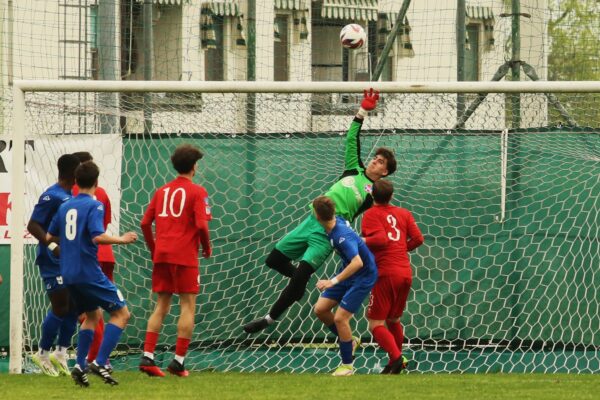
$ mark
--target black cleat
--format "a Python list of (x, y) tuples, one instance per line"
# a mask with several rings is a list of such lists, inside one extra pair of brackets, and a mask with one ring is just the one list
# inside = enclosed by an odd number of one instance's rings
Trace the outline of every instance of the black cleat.
[(73, 379), (76, 385), (78, 385), (82, 387), (89, 387), (89, 383), (88, 378), (86, 371), (82, 370), (79, 365), (76, 365), (71, 371), (71, 376)]
[(382, 370), (380, 373), (381, 374), (390, 374), (391, 372), (392, 367), (391, 364), (387, 364)]
[(174, 358), (168, 366), (167, 369), (171, 374), (182, 377), (187, 377), (189, 374), (188, 370), (185, 369), (184, 365), (180, 363), (176, 360)]
[(408, 359), (406, 357), (402, 356), (396, 360), (390, 364), (389, 363), (390, 369), (390, 374), (399, 374), (402, 370), (406, 369), (408, 363)]
[(244, 331), (247, 333), (251, 334), (256, 333), (268, 327), (269, 325), (268, 321), (264, 318), (260, 318), (252, 321), (243, 326)]
[(115, 380), (105, 366), (98, 366), (95, 361), (89, 364), (89, 368), (90, 372), (96, 375), (102, 379), (103, 379), (104, 383), (112, 385), (118, 385), (118, 381)]
[(164, 377), (165, 375), (163, 371), (155, 364), (154, 360), (146, 356), (142, 356), (139, 366), (140, 371), (145, 373), (151, 377)]

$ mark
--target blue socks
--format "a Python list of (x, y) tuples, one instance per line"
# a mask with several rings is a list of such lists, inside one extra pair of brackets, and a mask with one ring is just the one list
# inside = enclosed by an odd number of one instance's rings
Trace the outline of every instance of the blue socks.
[(112, 351), (118, 343), (122, 333), (124, 330), (111, 323), (107, 323), (105, 327), (104, 336), (96, 359), (96, 363), (100, 366), (106, 365), (108, 359)]
[(78, 317), (75, 313), (70, 313), (64, 317), (58, 334), (58, 339), (57, 344), (59, 346), (67, 348), (71, 346), (72, 338), (74, 334), (77, 327)]
[(86, 360), (92, 341), (93, 341), (94, 331), (90, 329), (83, 329), (79, 331), (78, 340), (76, 361), (79, 366), (83, 371), (87, 366), (87, 360)]
[(353, 364), (352, 350), (353, 346), (352, 344), (352, 340), (345, 342), (344, 342), (340, 340), (339, 344), (340, 352), (343, 364)]
[(52, 346), (60, 328), (64, 320), (58, 317), (51, 311), (49, 311), (44, 320), (42, 324), (42, 333), (39, 345), (40, 348), (45, 351), (49, 351)]

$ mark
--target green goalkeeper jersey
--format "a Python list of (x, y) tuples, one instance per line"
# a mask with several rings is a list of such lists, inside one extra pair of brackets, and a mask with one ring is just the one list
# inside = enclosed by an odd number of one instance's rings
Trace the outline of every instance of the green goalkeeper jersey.
[(359, 214), (363, 212), (371, 206), (373, 202), (371, 194), (373, 181), (368, 178), (365, 173), (365, 168), (360, 156), (360, 141), (359, 136), (363, 120), (355, 118), (351, 124), (347, 133), (345, 151), (345, 161), (344, 172), (335, 184), (324, 194), (335, 202), (336, 210), (336, 214), (344, 218), (349, 221), (353, 221)]

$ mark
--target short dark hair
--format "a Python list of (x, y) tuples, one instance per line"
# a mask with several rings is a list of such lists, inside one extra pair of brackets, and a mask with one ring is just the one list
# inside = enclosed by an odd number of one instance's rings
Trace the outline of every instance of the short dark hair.
[(81, 152), (76, 152), (72, 154), (77, 157), (81, 163), (93, 160), (93, 156), (89, 152), (85, 151), (79, 151)]
[(386, 164), (388, 172), (389, 173), (385, 176), (388, 176), (392, 174), (396, 171), (397, 165), (396, 159), (394, 153), (391, 149), (385, 147), (381, 147), (376, 150), (375, 156), (380, 155), (384, 158), (386, 159)]
[(373, 186), (372, 195), (375, 202), (379, 204), (388, 204), (392, 197), (394, 189), (392, 182), (388, 180), (381, 179), (375, 182), (374, 182)]
[(322, 221), (328, 221), (333, 219), (335, 215), (335, 205), (333, 201), (329, 197), (323, 196), (319, 196), (313, 200), (313, 208), (318, 219)]
[(80, 164), (75, 171), (75, 179), (78, 186), (82, 189), (88, 189), (93, 187), (97, 182), (99, 175), (99, 169), (97, 165), (92, 161), (87, 161)]
[(172, 154), (171, 159), (173, 166), (179, 174), (184, 174), (189, 173), (193, 168), (196, 162), (203, 157), (203, 153), (196, 147), (190, 144), (183, 144), (178, 146)]
[(72, 180), (75, 176), (75, 171), (77, 167), (78, 167), (80, 163), (79, 159), (75, 156), (71, 154), (65, 154), (61, 156), (57, 159), (58, 173), (59, 171), (58, 178), (61, 179)]

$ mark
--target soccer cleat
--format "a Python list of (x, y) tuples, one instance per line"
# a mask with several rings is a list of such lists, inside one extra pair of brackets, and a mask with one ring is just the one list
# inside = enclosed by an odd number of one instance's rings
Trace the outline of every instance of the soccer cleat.
[(355, 356), (355, 352), (357, 351), (361, 344), (360, 338), (353, 336), (352, 337), (352, 355), (353, 359)]
[(260, 318), (252, 321), (243, 326), (244, 331), (247, 333), (251, 334), (256, 333), (264, 329), (269, 326), (269, 325), (268, 321), (264, 318)]
[(175, 359), (171, 361), (171, 362), (167, 368), (167, 369), (171, 374), (182, 377), (186, 377), (189, 375), (189, 371), (185, 369), (184, 365), (180, 363), (176, 360)]
[(406, 357), (402, 356), (396, 360), (390, 364), (389, 363), (390, 369), (390, 374), (400, 374), (401, 371), (405, 369), (408, 363), (408, 359)]
[(67, 362), (66, 356), (61, 355), (54, 353), (52, 354), (51, 354), (49, 358), (52, 364), (55, 368), (59, 375), (68, 376), (70, 373), (69, 368)]
[(139, 368), (140, 371), (145, 373), (151, 377), (164, 377), (165, 375), (163, 371), (157, 366), (153, 360), (146, 356), (143, 356), (140, 361)]
[(89, 367), (90, 372), (96, 375), (102, 379), (103, 379), (104, 383), (112, 385), (118, 385), (118, 381), (115, 380), (105, 366), (99, 366), (95, 361), (91, 363), (90, 363), (88, 369)]
[(332, 376), (349, 376), (353, 375), (354, 371), (353, 367), (350, 363), (350, 365), (346, 364), (341, 364), (332, 374)]
[(78, 385), (82, 387), (89, 387), (89, 383), (87, 373), (81, 369), (79, 365), (76, 365), (71, 371), (71, 376), (73, 379), (76, 385)]
[(392, 364), (387, 364), (382, 370), (380, 373), (381, 374), (390, 374), (392, 366), (390, 365)]
[(105, 366), (106, 370), (111, 374), (115, 371), (114, 370), (110, 362), (109, 360)]
[(32, 361), (40, 370), (40, 371), (46, 375), (53, 377), (58, 377), (59, 373), (54, 367), (52, 363), (48, 357), (43, 357), (38, 353), (31, 356)]

